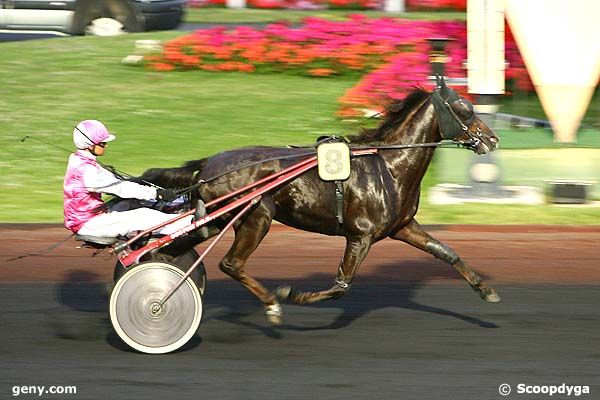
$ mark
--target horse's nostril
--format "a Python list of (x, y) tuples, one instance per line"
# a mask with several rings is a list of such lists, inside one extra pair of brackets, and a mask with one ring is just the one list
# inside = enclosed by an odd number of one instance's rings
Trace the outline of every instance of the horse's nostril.
[(498, 138), (496, 137), (490, 137), (490, 141), (494, 144), (497, 144), (498, 142)]

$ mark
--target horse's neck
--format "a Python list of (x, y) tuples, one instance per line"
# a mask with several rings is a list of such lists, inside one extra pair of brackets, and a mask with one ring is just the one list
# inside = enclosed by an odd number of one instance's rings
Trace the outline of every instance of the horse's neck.
[[(439, 142), (441, 138), (438, 131), (433, 105), (429, 101), (416, 109), (413, 115), (400, 125), (384, 139), (386, 145), (406, 145)], [(393, 176), (400, 180), (404, 181), (408, 178), (419, 185), (432, 159), (435, 147), (426, 147), (424, 148), (412, 148), (400, 150), (390, 150), (384, 151), (383, 157), (388, 165), (388, 169)]]

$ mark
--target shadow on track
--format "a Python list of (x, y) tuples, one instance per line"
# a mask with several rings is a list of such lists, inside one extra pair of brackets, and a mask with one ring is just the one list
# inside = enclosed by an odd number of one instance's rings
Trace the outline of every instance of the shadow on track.
[[(329, 325), (311, 328), (297, 328), (287, 327), (287, 329), (313, 330), (332, 329), (338, 329), (343, 328), (370, 312), (390, 307), (407, 309), (450, 317), (485, 328), (499, 328), (496, 324), (465, 315), (443, 308), (422, 304), (415, 301), (415, 297), (418, 292), (430, 279), (441, 279), (459, 282), (465, 289), (467, 293), (471, 292), (455, 272), (444, 265), (440, 267), (433, 263), (420, 261), (418, 262), (388, 264), (380, 266), (376, 272), (363, 280), (359, 277), (356, 287), (353, 287), (349, 293), (352, 297), (346, 302), (341, 303), (342, 314)], [(403, 279), (389, 280), (381, 277), (389, 276), (391, 271), (397, 271), (402, 270)], [(476, 295), (472, 301), (482, 301)], [(371, 297), (370, 301), (366, 302), (360, 300)], [(484, 280), (488, 279), (486, 275), (481, 275)]]
[[(415, 299), (417, 293), (427, 282), (433, 279), (463, 282), (454, 271), (443, 264), (435, 262), (414, 261), (380, 265), (375, 273), (363, 276), (359, 275), (349, 293), (340, 300), (305, 306), (315, 309), (329, 309), (336, 308), (341, 310), (341, 314), (329, 324), (321, 326), (303, 327), (286, 324), (276, 327), (267, 327), (243, 320), (248, 314), (230, 311), (236, 310), (236, 306), (226, 294), (236, 290), (229, 284), (221, 281), (210, 286), (219, 286), (215, 292), (222, 294), (217, 298), (211, 298), (212, 303), (227, 308), (230, 312), (212, 318), (260, 330), (267, 336), (274, 338), (282, 338), (279, 329), (302, 331), (329, 330), (345, 328), (368, 313), (385, 308), (400, 308), (451, 317), (484, 328), (500, 328), (497, 324), (442, 308), (419, 303)], [(301, 280), (262, 280), (269, 287), (276, 287), (280, 285), (289, 285), (316, 288), (323, 288), (332, 283), (332, 275), (318, 273)], [(467, 294), (473, 296), (474, 303), (481, 301), (477, 295), (470, 290), (468, 286), (463, 285)], [(255, 311), (263, 308), (257, 304)], [(489, 277), (481, 275), (484, 280)]]
[[(54, 329), (56, 338), (71, 340), (97, 340), (103, 337), (107, 343), (118, 350), (137, 353), (122, 341), (113, 329), (108, 312), (108, 306), (112, 284), (98, 281), (99, 275), (83, 270), (77, 270), (69, 273), (64, 281), (57, 287), (56, 296), (59, 303), (78, 313), (58, 315), (53, 315), (50, 324)], [(199, 346), (203, 339), (196, 334), (191, 340), (175, 352), (184, 352)]]
[[(298, 326), (290, 323), (276, 326), (250, 320), (249, 316), (262, 312), (262, 306), (236, 282), (228, 280), (209, 281), (204, 299), (205, 315), (202, 321), (217, 320), (258, 331), (265, 336), (274, 339), (282, 339), (284, 330), (301, 331), (333, 330), (345, 328), (371, 312), (387, 308), (399, 308), (453, 318), (484, 328), (499, 328), (497, 324), (440, 307), (427, 305), (416, 301), (416, 295), (422, 287), (432, 280), (462, 281), (453, 270), (438, 262), (409, 261), (379, 265), (373, 274), (358, 276), (352, 288), (344, 298), (320, 304), (309, 305), (317, 314), (320, 309), (336, 309), (340, 311), (335, 319), (323, 325), (313, 326)], [(51, 323), (58, 338), (92, 340), (102, 337), (113, 347), (125, 351), (133, 351), (114, 333), (108, 314), (108, 304), (112, 284), (98, 281), (99, 275), (82, 270), (71, 272), (57, 288), (56, 296), (59, 303), (78, 313), (52, 317)], [(293, 285), (299, 287), (321, 288), (331, 284), (333, 274), (317, 273), (300, 280), (292, 279), (262, 280), (266, 285), (273, 288), (282, 285)], [(187, 351), (200, 345), (203, 339), (197, 334), (179, 352)], [(464, 285), (465, 293), (472, 296), (475, 303), (481, 300)]]

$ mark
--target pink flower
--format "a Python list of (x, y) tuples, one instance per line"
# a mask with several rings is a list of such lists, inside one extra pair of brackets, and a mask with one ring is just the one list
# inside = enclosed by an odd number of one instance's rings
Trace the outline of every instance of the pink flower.
[[(155, 69), (164, 71), (198, 68), (209, 71), (241, 71), (246, 72), (279, 71), (290, 71), (311, 76), (324, 76), (363, 73), (362, 79), (339, 99), (345, 114), (352, 107), (378, 109), (391, 99), (401, 99), (416, 86), (428, 87), (431, 73), (429, 58), (431, 46), (427, 38), (438, 37), (447, 37), (452, 40), (446, 46), (448, 61), (445, 66), (446, 75), (452, 77), (465, 77), (464, 61), (466, 57), (466, 27), (463, 21), (418, 21), (387, 18), (369, 19), (363, 15), (355, 14), (345, 21), (333, 21), (312, 17), (306, 18), (302, 27), (295, 27), (285, 23), (270, 24), (263, 29), (242, 26), (231, 29), (220, 27), (197, 31), (167, 42), (162, 55), (147, 62)], [(510, 64), (506, 76), (521, 90), (531, 90), (531, 83), (510, 31), (507, 29), (506, 56)], [(449, 7), (462, 4), (460, 0), (414, 1), (424, 6), (445, 4)], [(283, 4), (283, 0), (256, 0), (268, 4)], [(345, 5), (347, 0), (341, 0)]]

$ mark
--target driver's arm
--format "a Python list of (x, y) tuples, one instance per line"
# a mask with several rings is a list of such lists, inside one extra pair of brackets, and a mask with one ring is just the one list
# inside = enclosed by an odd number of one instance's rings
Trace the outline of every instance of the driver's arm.
[(157, 194), (156, 188), (118, 179), (113, 173), (99, 166), (87, 166), (83, 173), (83, 182), (86, 189), (92, 192), (107, 193), (123, 198), (135, 198), (141, 200), (154, 200)]

